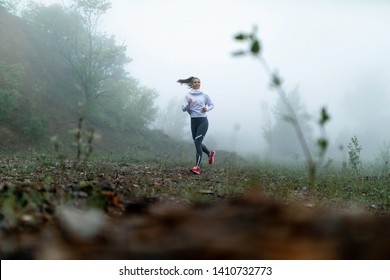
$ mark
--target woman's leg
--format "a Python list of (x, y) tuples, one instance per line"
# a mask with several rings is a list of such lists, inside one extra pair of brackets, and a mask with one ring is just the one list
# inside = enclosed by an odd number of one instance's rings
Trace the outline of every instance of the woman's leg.
[(202, 151), (208, 155), (209, 157), (210, 151), (203, 143), (202, 146)]
[(199, 130), (200, 130), (203, 136), (202, 139), (201, 148), (202, 146), (202, 151), (208, 155), (210, 154), (210, 150), (203, 144), (203, 141), (208, 130), (209, 123), (207, 118), (205, 118), (203, 122), (200, 125), (198, 129)]
[(206, 146), (202, 144), (203, 139), (207, 132), (208, 128), (208, 122), (207, 118), (192, 118), (191, 121), (191, 127), (192, 135), (194, 142), (196, 150), (196, 160), (195, 164), (196, 166), (200, 166), (202, 158), (202, 152), (209, 153), (209, 152)]

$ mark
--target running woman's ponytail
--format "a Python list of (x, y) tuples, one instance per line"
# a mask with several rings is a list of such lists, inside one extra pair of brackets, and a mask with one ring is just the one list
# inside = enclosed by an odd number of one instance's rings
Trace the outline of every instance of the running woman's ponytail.
[(192, 76), (186, 79), (179, 79), (177, 82), (181, 84), (185, 84), (190, 88), (192, 88), (192, 83), (194, 79), (199, 79), (197, 78)]

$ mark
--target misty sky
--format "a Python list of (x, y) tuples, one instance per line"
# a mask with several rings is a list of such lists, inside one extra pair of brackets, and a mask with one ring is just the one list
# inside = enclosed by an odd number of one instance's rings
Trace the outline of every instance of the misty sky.
[[(233, 40), (233, 35), (240, 31), (249, 32), (254, 25), (258, 25), (258, 34), (263, 46), (263, 55), (273, 69), (277, 69), (284, 80), (287, 92), (297, 88), (309, 112), (317, 118), (321, 107), (325, 106), (333, 118), (327, 128), (332, 146), (347, 145), (352, 136), (356, 135), (363, 148), (362, 155), (372, 156), (385, 141), (390, 143), (390, 130), (386, 129), (390, 121), (390, 54), (390, 16), (390, 1), (336, 0), (293, 1), (281, 0), (200, 0), (196, 1), (176, 0), (111, 0), (112, 7), (102, 22), (102, 28), (109, 34), (114, 34), (118, 42), (127, 45), (128, 56), (134, 59), (127, 69), (143, 85), (156, 89), (160, 96), (155, 104), (163, 108), (171, 98), (177, 97), (181, 100), (187, 91), (187, 87), (178, 85), (175, 80), (193, 75), (201, 78), (203, 91), (210, 95), (216, 107), (209, 114), (210, 125), (208, 136), (224, 143), (221, 148), (232, 148), (232, 134), (235, 123), (242, 125), (234, 149), (241, 152), (265, 151), (261, 129), (270, 119), (278, 95), (269, 89), (269, 81), (259, 62), (250, 57), (236, 58), (231, 56), (232, 51), (246, 47)], [(46, 4), (60, 1), (41, 1)], [(183, 112), (183, 118), (189, 117)]]

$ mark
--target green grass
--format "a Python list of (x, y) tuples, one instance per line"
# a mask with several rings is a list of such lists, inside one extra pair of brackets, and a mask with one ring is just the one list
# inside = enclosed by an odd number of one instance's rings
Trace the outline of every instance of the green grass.
[(304, 166), (284, 164), (277, 164), (232, 160), (222, 160), (211, 166), (205, 164), (199, 176), (188, 173), (191, 160), (182, 158), (175, 162), (171, 157), (153, 161), (140, 159), (131, 161), (126, 157), (113, 159), (99, 158), (79, 162), (51, 157), (47, 155), (35, 156), (31, 157), (11, 156), (1, 158), (1, 176), (0, 193), (1, 227), (14, 227), (28, 222), (30, 226), (49, 221), (59, 205), (70, 204), (80, 207), (91, 207), (107, 209), (114, 206), (108, 193), (117, 196), (121, 204), (125, 206), (130, 203), (148, 199), (159, 201), (164, 200), (188, 205), (195, 203), (218, 203), (251, 191), (259, 191), (284, 203), (298, 204), (311, 208), (322, 208), (334, 211), (356, 210), (369, 212), (374, 215), (388, 214), (390, 210), (390, 176), (378, 175), (380, 168), (370, 167), (358, 174), (342, 168), (333, 167), (320, 170), (315, 188), (310, 186)]

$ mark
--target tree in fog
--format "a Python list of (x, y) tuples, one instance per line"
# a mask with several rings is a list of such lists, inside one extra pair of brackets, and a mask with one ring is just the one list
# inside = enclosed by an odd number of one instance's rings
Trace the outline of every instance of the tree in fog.
[[(302, 154), (302, 147), (291, 123), (291, 116), (289, 115), (284, 103), (279, 97), (273, 110), (274, 121), (267, 124), (267, 126), (263, 128), (263, 136), (269, 146), (270, 154), (278, 158), (289, 158), (299, 156)], [(298, 120), (307, 140), (309, 143), (313, 142), (312, 135), (313, 130), (309, 122), (310, 118), (305, 105), (302, 101), (298, 92), (293, 90), (288, 96), (290, 102), (296, 113)]]
[(35, 108), (35, 103), (33, 98), (24, 96), (22, 95), (21, 90), (23, 79), (25, 75), (25, 70), (22, 64), (16, 64), (10, 65), (0, 60), (0, 126), (10, 126), (22, 136), (23, 136), (24, 140), (36, 140), (44, 135), (46, 125), (44, 120), (38, 117)]
[(98, 121), (114, 127), (144, 127), (154, 120), (156, 110), (152, 104), (157, 95), (155, 91), (141, 86), (125, 71), (125, 67), (131, 60), (126, 54), (126, 47), (122, 45), (117, 45), (113, 36), (108, 36), (99, 30), (99, 22), (101, 18), (112, 5), (106, 0), (90, 0), (80, 1), (72, 0), (70, 7), (65, 7), (58, 4), (47, 6), (40, 4), (32, 3), (23, 13), (24, 18), (47, 34), (55, 46), (66, 60), (79, 83), (83, 95), (81, 99), (85, 104), (85, 108), (88, 119)]
[(181, 100), (176, 98), (172, 98), (168, 103), (166, 107), (159, 110), (156, 120), (153, 125), (156, 129), (161, 130), (168, 135), (174, 138), (179, 139), (184, 139), (185, 135), (185, 128), (187, 124), (188, 119), (181, 109)]
[(0, 0), (0, 8), (2, 7), (6, 9), (9, 13), (16, 15), (17, 15), (20, 10), (20, 6), (22, 1), (20, 0)]
[[(75, 19), (75, 30), (85, 31), (84, 32), (71, 34), (75, 41), (71, 42), (71, 47), (70, 52), (66, 57), (80, 80), (82, 85), (87, 103), (91, 103), (96, 98), (103, 94), (102, 87), (102, 83), (114, 72), (116, 67), (121, 67), (130, 61), (125, 54), (125, 46), (116, 46), (113, 37), (107, 37), (99, 31), (99, 23), (101, 16), (105, 14), (108, 9), (111, 8), (111, 4), (106, 0), (72, 0), (71, 8)], [(83, 38), (76, 38), (79, 36), (83, 36)], [(80, 27), (77, 26), (81, 23)]]
[(99, 31), (99, 21), (101, 17), (112, 6), (107, 0), (92, 0), (86, 1), (72, 0), (70, 7), (66, 8), (59, 5), (52, 5), (47, 8), (38, 4), (32, 4), (30, 10), (24, 15), (51, 36), (61, 53), (69, 64), (80, 83), (87, 107), (98, 98), (104, 94), (102, 83), (112, 75), (116, 68), (121, 68), (131, 60), (125, 54), (126, 48), (123, 46), (117, 46), (113, 37), (109, 37)]
[[(159, 95), (155, 90), (141, 86), (137, 80), (128, 77), (126, 78), (109, 78), (104, 84), (103, 90), (108, 94), (101, 97), (97, 102), (93, 103), (93, 110), (95, 113), (95, 117), (99, 119), (100, 122), (105, 122), (108, 126), (124, 130), (129, 129), (137, 129), (144, 128), (154, 120), (158, 109), (154, 105), (155, 98)], [(115, 95), (115, 98), (110, 97)]]

